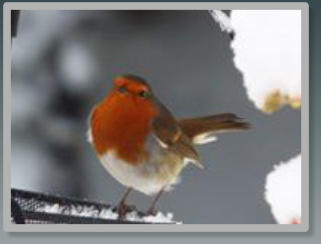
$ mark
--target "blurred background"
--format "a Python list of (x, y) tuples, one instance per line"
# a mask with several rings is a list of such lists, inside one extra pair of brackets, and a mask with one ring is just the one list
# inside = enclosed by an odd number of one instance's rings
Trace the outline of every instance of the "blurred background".
[[(201, 116), (225, 112), (233, 112), (249, 121), (253, 125), (252, 131), (219, 135), (219, 141), (198, 148), (205, 170), (189, 166), (183, 172), (181, 183), (160, 199), (158, 209), (164, 212), (173, 212), (175, 220), (196, 224), (264, 224), (275, 223), (264, 197), (265, 176), (272, 170), (274, 164), (287, 160), (300, 152), (300, 110), (285, 108), (271, 115), (267, 115), (256, 109), (248, 99), (242, 81), (242, 76), (234, 67), (229, 35), (223, 33), (207, 11), (21, 11), (16, 35), (12, 42), (12, 167), (11, 171), (12, 187), (16, 188), (87, 199), (116, 204), (126, 190), (103, 169), (90, 146), (86, 141), (87, 122), (92, 106), (101, 100), (111, 87), (113, 77), (123, 73), (132, 73), (143, 77), (149, 82), (158, 98), (178, 117)], [(147, 209), (152, 198), (136, 192), (129, 197), (129, 203), (134, 204), (141, 210)]]

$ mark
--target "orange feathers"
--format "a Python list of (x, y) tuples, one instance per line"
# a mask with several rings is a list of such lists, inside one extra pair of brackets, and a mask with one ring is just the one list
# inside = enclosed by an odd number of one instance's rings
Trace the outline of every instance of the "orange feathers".
[[(115, 87), (102, 103), (95, 108), (92, 115), (91, 122), (93, 141), (95, 148), (99, 155), (105, 154), (108, 150), (115, 150), (119, 157), (131, 164), (138, 164), (145, 158), (149, 156), (144, 147), (147, 138), (150, 133), (151, 127), (151, 121), (158, 113), (149, 101), (131, 93), (138, 93), (149, 89), (146, 85), (134, 82), (129, 82), (124, 78), (120, 78), (115, 81)], [(126, 89), (126, 91), (118, 90), (120, 89)]]

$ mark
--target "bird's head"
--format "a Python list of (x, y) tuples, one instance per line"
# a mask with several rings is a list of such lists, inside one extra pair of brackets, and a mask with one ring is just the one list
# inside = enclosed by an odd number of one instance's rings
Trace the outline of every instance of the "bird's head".
[(119, 96), (124, 97), (131, 97), (132, 99), (147, 100), (151, 98), (152, 96), (152, 92), (151, 88), (145, 80), (139, 77), (134, 75), (127, 74), (117, 77), (114, 81), (114, 86), (113, 93), (115, 93)]

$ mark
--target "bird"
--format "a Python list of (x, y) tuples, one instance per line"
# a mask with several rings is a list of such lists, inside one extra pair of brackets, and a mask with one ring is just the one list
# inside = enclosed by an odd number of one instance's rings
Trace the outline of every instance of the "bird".
[(95, 153), (104, 168), (110, 175), (127, 188), (126, 192), (117, 205), (117, 211), (119, 219), (124, 219), (127, 212), (133, 209), (125, 203), (129, 193), (134, 190), (150, 196), (155, 195), (151, 205), (145, 215), (156, 215), (155, 206), (163, 192), (171, 190), (179, 181), (181, 172), (187, 165), (192, 164), (199, 168), (204, 167), (194, 146), (214, 142), (218, 133), (250, 129), (250, 124), (232, 113), (225, 113), (201, 117), (176, 119), (167, 107), (158, 100), (147, 81), (140, 77), (132, 74), (124, 74), (115, 78), (111, 89), (98, 105), (94, 106), (89, 117), (88, 140), (92, 145)]

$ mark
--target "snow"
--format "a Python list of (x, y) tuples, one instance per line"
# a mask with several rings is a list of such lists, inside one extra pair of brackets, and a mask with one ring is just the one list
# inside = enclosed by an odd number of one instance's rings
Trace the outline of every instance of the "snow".
[(266, 179), (265, 192), (265, 198), (268, 204), (270, 205), (272, 213), (274, 217), (279, 224), (286, 224), (301, 223), (301, 155), (299, 155), (287, 162), (282, 162), (278, 165), (274, 166), (274, 170), (270, 173), (268, 175)]
[[(133, 221), (143, 222), (154, 223), (173, 223), (173, 214), (171, 213), (167, 213), (165, 214), (161, 212), (156, 212), (158, 213), (154, 216), (152, 215), (141, 217), (140, 217), (136, 211), (135, 211), (128, 213), (126, 216), (126, 220)], [(177, 222), (176, 224), (178, 224)]]
[[(46, 204), (36, 209), (37, 212), (42, 212), (59, 214), (63, 214), (82, 217), (89, 217), (105, 219), (112, 220), (116, 220), (119, 215), (110, 208), (104, 208), (99, 211), (95, 206), (86, 206), (74, 205), (66, 207), (66, 206), (61, 205), (57, 204)], [(137, 211), (133, 211), (126, 214), (125, 220), (129, 221), (140, 222), (145, 223), (143, 222), (152, 223), (170, 223), (181, 224), (181, 222), (174, 222), (172, 213), (167, 213), (165, 214), (161, 212), (157, 212), (155, 216), (152, 215), (148, 216), (140, 216)]]
[(219, 10), (210, 10), (210, 13), (214, 19), (219, 25), (222, 31), (225, 31), (229, 33), (233, 32), (233, 30), (230, 19), (229, 18), (223, 11)]
[(222, 11), (211, 11), (213, 17), (219, 24), (223, 32), (224, 31), (230, 32), (234, 31), (235, 35), (231, 43), (231, 47), (234, 53), (234, 63), (237, 69), (242, 73), (244, 85), (247, 90), (247, 94), (250, 100), (254, 103), (256, 107), (265, 112), (270, 113), (278, 110), (285, 105), (289, 105), (293, 108), (301, 108), (301, 10), (233, 10), (229, 19)]
[(231, 46), (234, 51), (234, 62), (236, 67), (242, 72), (245, 86), (249, 97), (257, 107), (266, 112), (272, 112), (277, 110), (284, 105), (288, 104), (295, 108), (300, 107), (301, 93), (301, 12), (297, 10), (236, 10), (231, 12), (231, 23), (236, 34)]

